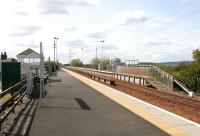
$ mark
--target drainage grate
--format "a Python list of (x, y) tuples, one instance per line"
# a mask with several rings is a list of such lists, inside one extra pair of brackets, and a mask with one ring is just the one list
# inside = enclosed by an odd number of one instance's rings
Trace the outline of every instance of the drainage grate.
[(75, 99), (82, 109), (87, 110), (91, 110), (91, 108), (86, 104), (88, 103), (85, 103), (82, 99), (78, 98), (75, 98)]

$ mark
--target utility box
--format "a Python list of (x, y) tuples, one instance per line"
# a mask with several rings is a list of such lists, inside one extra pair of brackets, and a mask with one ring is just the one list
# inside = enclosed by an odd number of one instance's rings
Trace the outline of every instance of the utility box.
[(21, 67), (19, 62), (0, 62), (0, 93), (17, 83), (21, 80)]

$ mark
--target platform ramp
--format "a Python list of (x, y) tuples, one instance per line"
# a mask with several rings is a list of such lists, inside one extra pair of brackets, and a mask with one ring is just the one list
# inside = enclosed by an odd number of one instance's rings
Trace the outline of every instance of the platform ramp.
[(170, 89), (165, 85), (159, 81), (151, 78), (148, 78), (146, 79), (149, 84), (159, 90), (164, 91), (169, 91)]

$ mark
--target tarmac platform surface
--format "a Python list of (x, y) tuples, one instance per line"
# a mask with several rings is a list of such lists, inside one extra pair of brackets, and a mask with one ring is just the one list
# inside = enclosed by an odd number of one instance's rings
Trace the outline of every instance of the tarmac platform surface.
[(47, 94), (44, 98), (40, 100), (30, 131), (30, 136), (168, 136), (168, 134), (149, 122), (114, 101), (92, 88), (77, 79), (66, 72), (59, 70), (57, 78), (61, 79), (61, 82), (53, 82), (46, 86)]

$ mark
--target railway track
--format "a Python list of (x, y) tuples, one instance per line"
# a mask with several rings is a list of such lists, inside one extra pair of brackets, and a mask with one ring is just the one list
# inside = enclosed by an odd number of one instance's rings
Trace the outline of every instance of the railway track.
[(136, 90), (142, 92), (143, 90), (143, 92), (151, 95), (156, 97), (156, 96), (158, 97), (163, 96), (160, 98), (164, 98), (162, 99), (172, 101), (176, 100), (177, 103), (182, 104), (198, 109), (200, 109), (200, 101), (196, 100), (193, 100), (192, 98), (181, 96), (164, 91), (161, 91), (154, 89), (147, 88), (135, 85), (133, 87), (133, 84), (124, 83), (123, 81), (115, 80), (116, 85), (120, 86), (124, 86), (124, 87)]
[[(147, 102), (160, 107), (174, 113), (196, 122), (200, 123), (200, 99), (196, 97), (194, 98), (188, 97), (188, 96), (181, 93), (175, 92), (165, 91), (161, 91), (156, 89), (150, 88), (135, 84), (120, 80), (116, 79), (115, 80), (115, 86), (111, 86), (102, 82), (101, 83), (109, 86), (125, 93), (143, 100)], [(83, 71), (75, 69), (68, 69), (70, 70), (80, 74), (89, 78), (92, 73), (91, 73), (87, 71)], [(99, 75), (106, 76), (106, 74), (98, 73)], [(111, 77), (113, 76), (108, 75)]]
[[(116, 87), (113, 87), (128, 94), (139, 98), (143, 100), (158, 106), (163, 108), (174, 113), (187, 117), (189, 119), (193, 120), (197, 122), (200, 122), (200, 103), (199, 101), (195, 101), (195, 104), (194, 101), (186, 101), (187, 98), (184, 98), (172, 94), (167, 92), (158, 91), (153, 89), (152, 90), (147, 88), (141, 87), (133, 87), (133, 85), (128, 85), (125, 83), (118, 83), (123, 81), (119, 81), (116, 83)], [(188, 98), (188, 99), (192, 99), (190, 98)]]
[(18, 111), (17, 115), (14, 117), (4, 122), (2, 132), (1, 130), (0, 136), (26, 136), (28, 134), (33, 117), (35, 113), (35, 111), (37, 107), (38, 99), (28, 99), (28, 101), (21, 106), (21, 107)]

